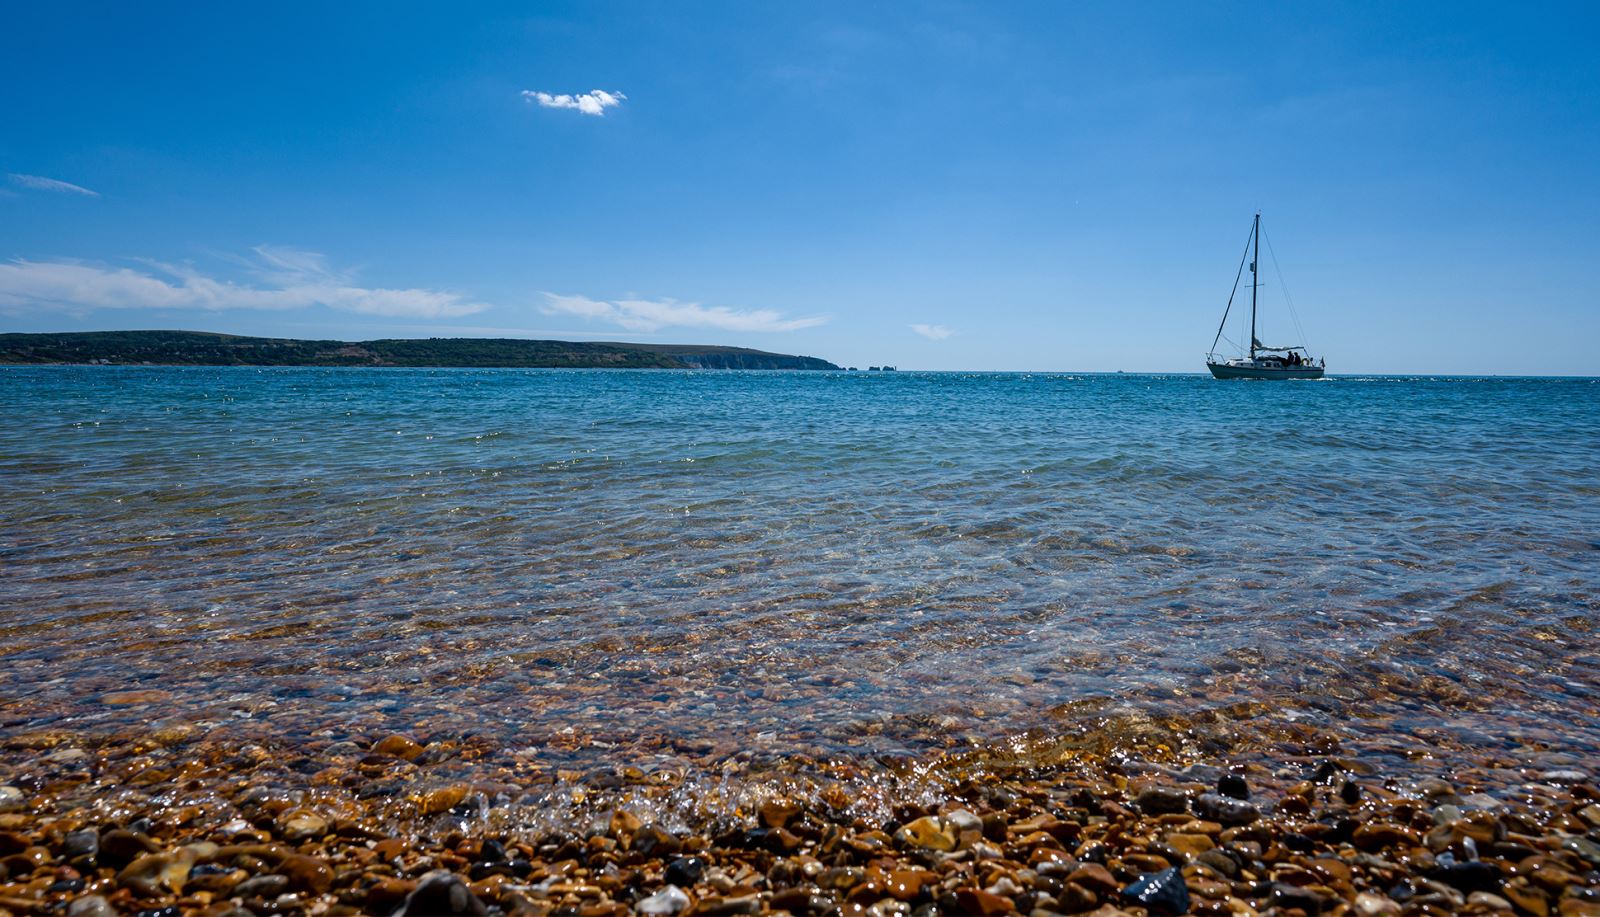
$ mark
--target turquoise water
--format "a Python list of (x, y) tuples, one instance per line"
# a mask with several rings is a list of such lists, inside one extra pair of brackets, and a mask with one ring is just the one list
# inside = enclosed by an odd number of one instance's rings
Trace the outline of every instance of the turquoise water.
[(1340, 378), (1317, 383), (1221, 383), (1202, 376), (14, 367), (0, 370), (0, 686), (0, 733), (52, 728), (97, 732), (172, 721), (290, 741), (382, 729), (480, 734), (580, 760), (624, 745), (698, 750), (897, 754), (1157, 713), (1217, 715), (1438, 737), (1477, 746), (1538, 741), (1584, 753), (1600, 750), (1600, 662), (1591, 628), (1600, 604), (1600, 382), (1590, 379)]

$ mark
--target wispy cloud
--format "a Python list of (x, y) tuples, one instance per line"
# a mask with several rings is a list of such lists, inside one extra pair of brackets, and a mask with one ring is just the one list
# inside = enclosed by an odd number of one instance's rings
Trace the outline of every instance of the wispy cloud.
[(951, 336), (954, 332), (945, 326), (941, 325), (919, 324), (913, 324), (909, 326), (915, 333), (931, 340), (942, 340)]
[(19, 173), (8, 173), (8, 177), (13, 184), (29, 189), (49, 192), (74, 194), (98, 198), (100, 193), (72, 183), (46, 177)]
[(489, 305), (468, 301), (458, 293), (418, 288), (376, 288), (357, 285), (352, 274), (330, 269), (321, 254), (261, 245), (244, 261), (251, 282), (223, 280), (189, 266), (144, 261), (142, 269), (63, 260), (47, 261), (18, 260), (0, 264), (0, 313), (70, 312), (131, 308), (188, 309), (215, 311), (239, 309), (290, 310), (320, 306), (364, 315), (432, 319), (464, 316), (484, 310)]
[(684, 303), (671, 299), (654, 300), (632, 299), (601, 301), (584, 297), (544, 293), (547, 302), (543, 311), (549, 315), (566, 314), (609, 323), (630, 331), (651, 332), (668, 327), (706, 328), (743, 332), (788, 332), (821, 325), (828, 320), (824, 315), (790, 319), (775, 311), (763, 309), (739, 310), (722, 307), (707, 307), (697, 303)]
[(540, 91), (525, 90), (520, 93), (526, 101), (537, 104), (542, 107), (561, 109), (574, 109), (584, 114), (602, 117), (606, 108), (617, 106), (627, 97), (623, 94), (596, 90), (576, 95), (566, 94), (552, 94)]

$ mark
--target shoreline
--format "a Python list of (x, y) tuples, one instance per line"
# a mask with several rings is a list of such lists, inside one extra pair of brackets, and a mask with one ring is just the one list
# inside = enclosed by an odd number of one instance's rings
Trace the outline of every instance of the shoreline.
[(620, 914), (865, 913), (879, 914), (1129, 913), (1600, 913), (1600, 790), (1579, 756), (1556, 752), (1524, 759), (1420, 747), (1410, 766), (1372, 746), (1316, 729), (1240, 747), (1220, 758), (1176, 751), (1160, 735), (1043, 737), (959, 752), (898, 758), (765, 759), (747, 753), (700, 761), (663, 755), (618, 759), (586, 771), (537, 768), (530, 752), (467, 736), (371, 736), (300, 748), (219, 741), (176, 727), (95, 738), (52, 732), (7, 737), (0, 784), (1, 907), (14, 913), (289, 914), (420, 913)]

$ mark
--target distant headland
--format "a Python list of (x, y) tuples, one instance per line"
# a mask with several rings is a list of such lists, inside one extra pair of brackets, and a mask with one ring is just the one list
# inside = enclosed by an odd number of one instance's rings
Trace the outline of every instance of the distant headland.
[(382, 339), (358, 342), (265, 338), (202, 332), (153, 330), (57, 333), (0, 333), (0, 364), (67, 364), (249, 366), (299, 366), (497, 368), (614, 368), (836, 370), (841, 368), (823, 359), (726, 346), (481, 338)]

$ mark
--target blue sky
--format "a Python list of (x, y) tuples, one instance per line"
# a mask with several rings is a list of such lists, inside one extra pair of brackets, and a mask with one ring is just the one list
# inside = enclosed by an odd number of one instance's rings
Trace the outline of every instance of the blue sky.
[[(1199, 370), (1232, 283), (1253, 212), (1259, 209), (1311, 346), (1335, 371), (1600, 374), (1600, 21), (1593, 5), (1386, 4), (490, 4), (9, 4), (0, 51), (0, 331), (169, 327), (301, 337), (490, 335), (737, 344), (865, 364), (938, 369)], [(1263, 253), (1263, 338), (1295, 337), (1270, 260)]]

